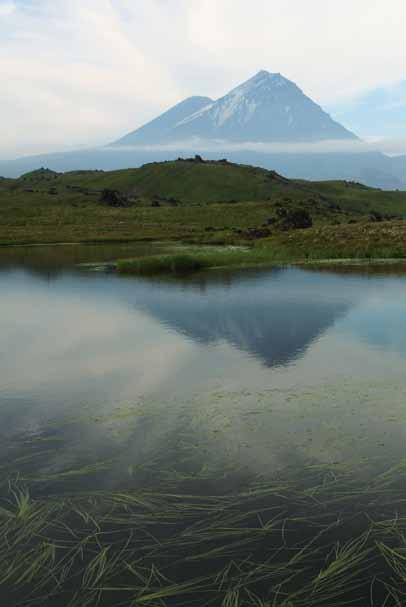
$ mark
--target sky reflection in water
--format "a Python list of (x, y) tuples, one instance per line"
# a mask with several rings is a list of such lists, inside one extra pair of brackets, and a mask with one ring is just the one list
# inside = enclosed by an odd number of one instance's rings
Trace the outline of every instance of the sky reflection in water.
[(40, 465), (54, 471), (119, 453), (120, 465), (103, 480), (108, 485), (121, 483), (118, 471), (163, 454), (181, 439), (203, 448), (206, 465), (237, 466), (269, 472), (304, 461), (327, 462), (373, 457), (385, 450), (393, 456), (402, 455), (405, 436), (406, 278), (392, 276), (365, 276), (291, 269), (205, 276), (182, 282), (152, 281), (97, 274), (55, 273), (52, 277), (11, 269), (0, 272), (0, 435), (7, 441), (57, 435), (63, 444), (55, 458)]

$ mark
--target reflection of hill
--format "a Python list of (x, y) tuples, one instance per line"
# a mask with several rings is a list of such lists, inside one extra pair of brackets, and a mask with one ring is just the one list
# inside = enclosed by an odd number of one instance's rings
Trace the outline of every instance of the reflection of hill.
[[(55, 277), (63, 271), (72, 271), (79, 263), (101, 263), (124, 257), (140, 255), (151, 252), (151, 245), (141, 243), (127, 244), (120, 244), (70, 245), (44, 245), (4, 247), (0, 249), (0, 272), (23, 269), (46, 279), (50, 276)], [(159, 247), (155, 246), (156, 251), (159, 252)]]
[(236, 347), (252, 354), (268, 366), (283, 365), (294, 359), (334, 323), (336, 319), (347, 312), (351, 304), (341, 298), (337, 289), (337, 297), (323, 296), (323, 288), (320, 281), (312, 275), (305, 275), (296, 271), (287, 271), (243, 279), (231, 285), (205, 284), (204, 290), (198, 291), (195, 285), (191, 288), (177, 286), (173, 284), (148, 285), (144, 283), (139, 284), (136, 293), (136, 303), (168, 326), (200, 343), (206, 344), (224, 340)]

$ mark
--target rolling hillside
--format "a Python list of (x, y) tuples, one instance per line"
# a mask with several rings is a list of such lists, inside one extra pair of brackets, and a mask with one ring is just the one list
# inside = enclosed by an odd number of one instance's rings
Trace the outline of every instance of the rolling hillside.
[(332, 205), (339, 205), (342, 210), (361, 215), (374, 211), (406, 217), (406, 192), (375, 189), (355, 182), (341, 181), (317, 182), (287, 179), (275, 172), (256, 167), (231, 163), (226, 161), (207, 161), (197, 158), (148, 164), (136, 169), (127, 169), (115, 171), (78, 171), (59, 173), (43, 168), (26, 174), (18, 179), (0, 179), (0, 191), (13, 193), (20, 198), (23, 194), (27, 205), (31, 199), (30, 194), (47, 194), (68, 199), (85, 195), (94, 200), (103, 189), (115, 190), (129, 196), (132, 204), (149, 204), (152, 200), (189, 205), (219, 203), (254, 202), (282, 202), (286, 204), (304, 202), (325, 207), (327, 215)]
[(60, 242), (162, 239), (220, 243), (264, 238), (280, 229), (289, 229), (290, 224), (284, 220), (288, 214), (298, 213), (314, 226), (357, 224), (406, 219), (406, 192), (376, 190), (354, 182), (314, 182), (287, 179), (273, 171), (221, 161), (205, 161), (199, 157), (144, 165), (140, 168), (108, 172), (98, 171), (76, 171), (68, 173), (59, 173), (46, 169), (40, 169), (24, 175), (18, 179), (0, 179), (0, 244), (30, 242)]

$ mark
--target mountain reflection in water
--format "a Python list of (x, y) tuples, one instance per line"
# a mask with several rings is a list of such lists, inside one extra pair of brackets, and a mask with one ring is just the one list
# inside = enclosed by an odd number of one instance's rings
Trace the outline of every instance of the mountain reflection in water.
[(268, 367), (284, 365), (303, 355), (308, 346), (351, 309), (352, 302), (343, 295), (339, 288), (332, 292), (315, 276), (313, 280), (307, 276), (305, 282), (300, 271), (275, 270), (270, 272), (243, 278), (230, 284), (226, 280), (212, 284), (192, 284), (181, 289), (175, 284), (153, 286), (149, 283), (140, 282), (136, 291), (134, 303), (166, 325), (202, 344), (207, 345), (224, 340), (234, 347), (250, 354)]

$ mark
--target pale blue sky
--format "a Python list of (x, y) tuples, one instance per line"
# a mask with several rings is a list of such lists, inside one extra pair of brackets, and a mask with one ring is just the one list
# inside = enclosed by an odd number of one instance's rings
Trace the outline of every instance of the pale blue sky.
[(330, 105), (329, 109), (339, 121), (342, 121), (362, 136), (372, 137), (388, 137), (393, 138), (406, 137), (406, 80), (395, 84), (372, 89), (363, 94), (339, 103)]
[[(0, 101), (1, 130), (0, 153), (2, 157), (79, 145), (92, 145), (112, 141), (185, 97), (195, 94), (217, 97), (262, 68), (282, 73), (356, 131), (358, 124), (362, 135), (406, 137), (404, 111), (405, 85), (397, 84), (406, 80), (406, 46), (404, 42), (404, 24), (406, 20), (406, 2), (401, 0), (269, 0), (78, 0), (0, 0), (0, 75), (2, 86)], [(387, 108), (389, 102), (395, 102), (396, 108)], [(369, 93), (378, 88), (383, 94)]]

